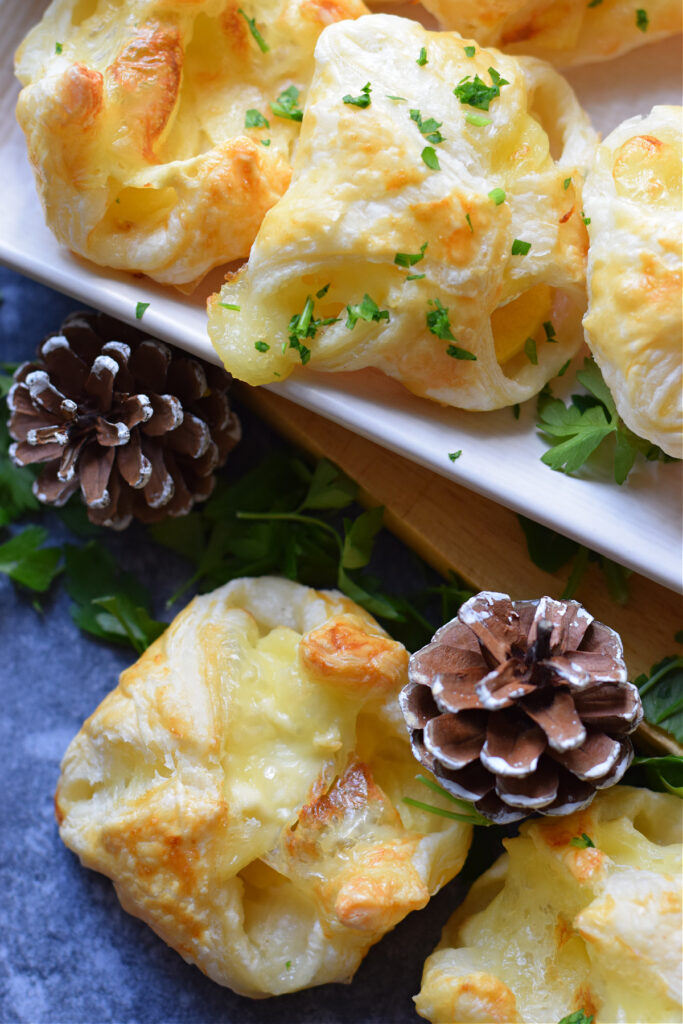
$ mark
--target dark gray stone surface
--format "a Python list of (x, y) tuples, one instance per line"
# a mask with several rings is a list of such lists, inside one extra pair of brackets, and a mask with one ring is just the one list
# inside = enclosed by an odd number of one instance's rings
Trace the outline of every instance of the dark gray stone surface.
[[(410, 997), (418, 991), (422, 965), (464, 889), (458, 879), (437, 896), (426, 910), (412, 915), (370, 952), (350, 986), (333, 985), (260, 1002), (243, 999), (215, 984), (185, 962), (144, 925), (121, 910), (109, 880), (83, 868), (59, 840), (53, 812), (53, 797), (61, 756), (84, 719), (116, 683), (118, 673), (134, 659), (128, 650), (99, 643), (80, 632), (70, 619), (66, 594), (56, 585), (36, 612), (29, 597), (0, 573), (0, 745), (2, 764), (0, 851), (0, 1022), (35, 1024), (156, 1024), (202, 1024), (212, 1022), (255, 1024), (340, 1024), (346, 1022), (389, 1024), (418, 1020)], [(32, 355), (38, 340), (58, 327), (65, 313), (79, 306), (75, 302), (0, 267), (0, 361), (18, 361)], [(181, 562), (147, 541), (143, 530), (133, 527), (109, 543), (122, 564), (146, 580), (162, 611), (163, 599), (185, 575)], [(384, 577), (406, 571), (413, 558), (391, 541), (380, 559)], [(248, 424), (261, 446), (276, 443), (257, 423)], [(59, 521), (52, 515), (43, 518), (55, 538), (67, 536)]]

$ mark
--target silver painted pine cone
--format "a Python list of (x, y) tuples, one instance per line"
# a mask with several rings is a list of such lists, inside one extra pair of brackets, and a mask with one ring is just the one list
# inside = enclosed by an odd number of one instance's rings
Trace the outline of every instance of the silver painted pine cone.
[(629, 736), (642, 720), (642, 706), (637, 688), (628, 681), (619, 634), (595, 620), (578, 602), (549, 599), (512, 602), (507, 595), (484, 591), (463, 604), (457, 617), (437, 631), (431, 642), (410, 658), (409, 681), (399, 698), (416, 758), (438, 777), (443, 787), (458, 797), (473, 801), (480, 813), (501, 824), (518, 820), (535, 811), (553, 815), (566, 814), (588, 805), (597, 791), (619, 782), (634, 756)]

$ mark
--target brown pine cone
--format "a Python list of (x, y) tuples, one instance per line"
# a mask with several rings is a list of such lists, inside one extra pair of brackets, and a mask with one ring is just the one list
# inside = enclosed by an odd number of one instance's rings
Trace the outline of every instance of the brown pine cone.
[(8, 427), (14, 442), (9, 453), (18, 466), (47, 463), (33, 486), (35, 495), (41, 502), (61, 506), (80, 487), (90, 521), (122, 530), (134, 517), (146, 523), (189, 512), (195, 501), (205, 500), (214, 488), (214, 473), (240, 438), (240, 423), (228, 404), (229, 375), (221, 369), (175, 352), (168, 346), (105, 315), (78, 312), (67, 317), (57, 335), (48, 338), (40, 345), (37, 360), (18, 367), (7, 401), (11, 414)]
[(501, 824), (518, 820), (535, 811), (556, 816), (588, 806), (596, 791), (618, 782), (631, 762), (633, 751), (629, 735), (642, 720), (642, 706), (637, 688), (628, 681), (619, 634), (597, 621), (576, 601), (541, 600), (512, 602), (507, 595), (485, 591), (464, 603), (457, 617), (437, 631), (431, 642), (410, 658), (409, 679), (399, 698), (415, 757), (438, 777), (446, 791), (472, 802), (483, 815)]

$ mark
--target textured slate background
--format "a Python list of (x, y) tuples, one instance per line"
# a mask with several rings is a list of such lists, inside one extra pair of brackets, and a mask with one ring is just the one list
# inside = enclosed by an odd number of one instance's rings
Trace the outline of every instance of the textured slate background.
[[(59, 840), (53, 813), (53, 797), (61, 756), (84, 719), (115, 684), (119, 672), (133, 660), (132, 652), (92, 640), (78, 630), (69, 617), (69, 600), (59, 584), (43, 599), (41, 614), (32, 607), (32, 600), (0, 573), (0, 756), (2, 763), (0, 802), (0, 1021), (33, 1024), (98, 1024), (102, 1022), (196, 1024), (218, 1021), (233, 1024), (395, 1024), (418, 1020), (410, 997), (418, 991), (423, 961), (438, 940), (441, 928), (461, 896), (465, 886), (456, 879), (422, 912), (413, 914), (369, 953), (350, 986), (333, 985), (259, 1002), (244, 999), (210, 981), (167, 946), (144, 925), (121, 910), (109, 879), (84, 869)], [(0, 267), (0, 362), (30, 358), (38, 341), (57, 328), (66, 313), (82, 305)], [(163, 600), (188, 573), (181, 561), (147, 541), (142, 530), (133, 526), (122, 535), (112, 535), (110, 545), (123, 567), (136, 572), (148, 584), (163, 618)], [(401, 578), (415, 571), (414, 557), (390, 537), (380, 547), (376, 569), (388, 585), (398, 586)], [(263, 425), (245, 417), (245, 441), (234, 464), (240, 467), (278, 441)], [(68, 534), (53, 514), (41, 518), (56, 540)]]

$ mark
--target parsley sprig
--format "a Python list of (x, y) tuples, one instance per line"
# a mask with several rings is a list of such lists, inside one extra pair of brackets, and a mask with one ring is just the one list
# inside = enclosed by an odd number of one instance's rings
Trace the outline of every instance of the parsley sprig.
[(299, 106), (299, 91), (294, 85), (290, 85), (288, 88), (282, 91), (274, 102), (270, 102), (269, 106), (273, 114), (278, 117), (299, 122), (302, 121), (303, 113)]
[(462, 104), (488, 111), (492, 100), (500, 95), (501, 87), (509, 84), (492, 66), (488, 70), (493, 85), (488, 86), (477, 74), (473, 78), (469, 75), (465, 76), (453, 90), (454, 95), (459, 99)]
[(356, 325), (359, 319), (368, 322), (379, 322), (383, 320), (390, 321), (390, 315), (388, 310), (381, 310), (375, 301), (366, 293), (360, 303), (347, 305), (347, 317), (345, 326), (349, 329), (353, 329)]
[(666, 730), (681, 744), (683, 744), (683, 656), (669, 656), (653, 666), (648, 677), (645, 673), (634, 680), (639, 689), (645, 716), (650, 723)]
[(609, 437), (614, 440), (613, 468), (615, 481), (621, 485), (627, 478), (639, 453), (649, 460), (675, 461), (655, 445), (637, 436), (626, 426), (618, 415), (614, 401), (594, 360), (586, 358), (582, 370), (577, 372), (577, 380), (587, 389), (588, 395), (572, 395), (569, 405), (554, 397), (548, 387), (541, 392), (538, 401), (538, 428), (551, 439), (552, 447), (542, 455), (542, 461), (552, 469), (570, 474), (580, 469)]

